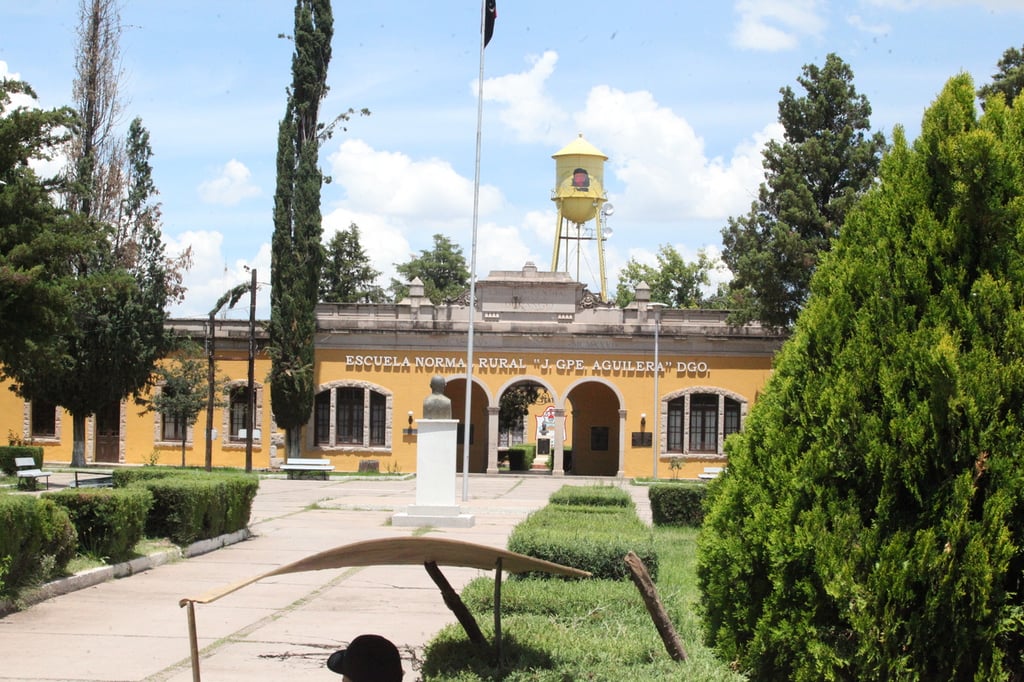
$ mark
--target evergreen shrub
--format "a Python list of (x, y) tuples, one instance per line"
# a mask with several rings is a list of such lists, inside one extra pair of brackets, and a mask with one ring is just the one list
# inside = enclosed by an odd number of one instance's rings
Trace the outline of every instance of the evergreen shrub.
[(247, 526), (259, 482), (255, 475), (233, 473), (229, 474), (212, 474), (202, 471), (182, 472), (178, 475), (139, 480), (133, 484), (147, 489), (153, 494), (153, 505), (146, 523), (146, 534), (150, 537), (166, 537), (180, 546), (240, 530)]
[(692, 526), (697, 527), (702, 525), (705, 513), (704, 506), (709, 484), (701, 482), (687, 482), (651, 485), (648, 491), (648, 496), (651, 506), (653, 524), (658, 525)]
[(79, 552), (116, 562), (130, 558), (137, 543), (142, 539), (149, 511), (153, 503), (153, 497), (150, 491), (140, 486), (116, 489), (69, 489), (43, 494), (44, 498), (52, 500), (67, 511), (77, 532)]
[(574, 506), (605, 506), (633, 508), (635, 506), (629, 493), (622, 489), (615, 486), (607, 485), (579, 486), (567, 485), (552, 494), (549, 498), (549, 503), (553, 505)]
[(1024, 96), (1008, 107), (1000, 97), (988, 99), (980, 114), (973, 80), (963, 73), (951, 79), (924, 115), (919, 138), (910, 144), (899, 127), (882, 163), (879, 179), (851, 211), (812, 280), (810, 295), (742, 432), (728, 438), (729, 474), (711, 487), (708, 513), (701, 533), (698, 571), (709, 643), (753, 680), (1017, 680), (1024, 679), (1024, 228)]
[(509, 471), (526, 471), (530, 470), (536, 455), (536, 446), (533, 444), (519, 444), (508, 449)]
[(631, 551), (643, 560), (653, 579), (657, 577), (658, 561), (651, 529), (642, 522), (632, 508), (605, 506), (580, 506), (548, 505), (530, 515), (513, 530), (508, 542), (508, 550), (591, 572), (594, 577), (616, 580), (630, 576), (624, 557)]
[(36, 585), (61, 575), (76, 552), (77, 538), (75, 529), (67, 512), (50, 500), (28, 495), (1, 494), (0, 499), (0, 597), (12, 598), (23, 588)]

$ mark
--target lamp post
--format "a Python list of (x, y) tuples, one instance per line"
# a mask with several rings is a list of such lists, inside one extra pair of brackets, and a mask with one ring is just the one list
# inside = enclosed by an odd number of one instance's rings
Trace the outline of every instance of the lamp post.
[(649, 302), (648, 309), (654, 312), (654, 370), (653, 393), (654, 417), (652, 434), (653, 478), (658, 480), (658, 469), (660, 438), (660, 427), (659, 382), (660, 369), (659, 352), (659, 331), (662, 311), (667, 305), (660, 302)]

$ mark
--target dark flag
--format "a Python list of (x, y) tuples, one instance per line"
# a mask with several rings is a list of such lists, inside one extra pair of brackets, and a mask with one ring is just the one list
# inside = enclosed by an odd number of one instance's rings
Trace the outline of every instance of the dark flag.
[(496, 4), (496, 0), (487, 0), (484, 21), (484, 47), (486, 47), (490, 41), (493, 34), (494, 24), (497, 17)]

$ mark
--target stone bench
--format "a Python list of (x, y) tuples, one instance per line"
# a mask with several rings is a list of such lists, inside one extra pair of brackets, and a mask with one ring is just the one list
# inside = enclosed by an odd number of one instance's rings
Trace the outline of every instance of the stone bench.
[(305, 474), (315, 474), (320, 476), (323, 480), (327, 480), (329, 473), (335, 469), (329, 460), (314, 458), (291, 458), (279, 468), (287, 473), (288, 479), (300, 478)]

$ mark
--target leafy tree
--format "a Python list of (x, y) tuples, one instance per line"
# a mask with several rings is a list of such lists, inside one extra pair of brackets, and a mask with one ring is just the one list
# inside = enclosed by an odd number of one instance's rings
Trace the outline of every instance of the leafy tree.
[(541, 385), (533, 382), (521, 382), (509, 387), (502, 395), (499, 402), (499, 431), (505, 433), (516, 429), (522, 422), (523, 418), (527, 416), (531, 407), (538, 403), (541, 398), (547, 394)]
[(1002, 94), (1005, 98), (1007, 104), (1011, 105), (1024, 88), (1024, 47), (1022, 50), (1012, 47), (1005, 51), (1002, 57), (997, 64), (998, 70), (992, 77), (992, 82), (979, 88), (978, 95), (982, 100), (982, 105), (985, 106), (986, 101), (997, 94)]
[(803, 76), (797, 79), (806, 92), (799, 98), (788, 85), (780, 91), (779, 120), (785, 129), (784, 141), (770, 140), (764, 151), (765, 180), (748, 214), (730, 219), (723, 231), (723, 259), (734, 275), (731, 285), (735, 322), (759, 321), (774, 328), (787, 328), (793, 323), (807, 296), (809, 281), (819, 259), (842, 228), (847, 211), (872, 184), (885, 142), (881, 133), (867, 135), (871, 108), (865, 96), (855, 92), (852, 69), (835, 54), (828, 54), (824, 66), (804, 65)]
[(650, 287), (652, 300), (661, 302), (673, 308), (706, 308), (720, 306), (722, 302), (713, 295), (708, 296), (703, 292), (710, 284), (710, 273), (717, 267), (704, 250), (699, 250), (697, 260), (687, 263), (673, 246), (666, 244), (659, 248), (656, 266), (642, 264), (634, 259), (629, 260), (620, 273), (616, 296), (616, 304), (623, 308), (633, 300), (637, 286), (644, 282)]
[(150, 399), (147, 408), (161, 415), (166, 420), (172, 421), (179, 425), (181, 440), (181, 466), (185, 467), (185, 460), (188, 428), (194, 425), (200, 412), (207, 406), (207, 369), (204, 361), (200, 359), (199, 349), (192, 344), (185, 344), (178, 352), (177, 356), (168, 360), (157, 367), (157, 384), (161, 389)]
[(923, 118), (921, 137), (911, 146), (898, 127), (877, 184), (846, 217), (845, 228), (814, 277), (810, 299), (743, 431), (727, 440), (728, 472), (714, 487), (699, 551), (698, 571), (709, 641), (753, 679), (822, 680), (1020, 680), (1024, 674), (1024, 458), (1024, 248), (1024, 98), (1010, 110), (1001, 99), (991, 100), (979, 120), (970, 76), (953, 77)]
[(454, 244), (447, 237), (436, 233), (433, 237), (434, 246), (432, 250), (421, 250), (419, 257), (413, 257), (405, 264), (396, 264), (396, 271), (405, 277), (405, 282), (392, 278), (389, 289), (395, 302), (400, 301), (408, 295), (409, 288), (407, 283), (416, 278), (420, 279), (424, 285), (424, 293), (436, 306), (447, 300), (454, 300), (468, 288), (470, 275), (462, 249)]
[(91, 250), (101, 235), (88, 224), (54, 204), (53, 197), (62, 187), (63, 177), (45, 178), (38, 175), (32, 166), (52, 159), (66, 142), (75, 121), (74, 112), (69, 108), (50, 110), (15, 105), (14, 96), (36, 97), (28, 83), (0, 79), (0, 371), (12, 372), (26, 358), (51, 357), (60, 353), (59, 337), (70, 325), (68, 314), (72, 298), (74, 274), (71, 261), (77, 253)]
[(318, 164), (320, 138), (326, 128), (318, 122), (320, 104), (327, 94), (326, 75), (331, 56), (333, 17), (329, 0), (297, 0), (294, 13), (295, 30), (291, 85), (284, 115), (279, 127), (277, 159), (277, 185), (274, 204), (274, 231), (272, 239), (270, 348), (272, 363), (270, 378), (273, 411), (277, 424), (286, 430), (285, 444), (287, 457), (299, 456), (301, 448), (301, 429), (307, 423), (312, 411), (314, 395), (313, 381), (315, 314), (323, 256), (320, 199), (323, 176)]
[(73, 416), (72, 466), (84, 466), (85, 419), (110, 404), (119, 402), (127, 395), (139, 396), (150, 383), (157, 360), (165, 356), (170, 344), (165, 327), (167, 304), (181, 293), (180, 278), (173, 269), (187, 266), (187, 255), (173, 263), (165, 257), (150, 163), (152, 152), (147, 131), (137, 118), (128, 129), (127, 143), (114, 142), (114, 130), (121, 108), (118, 98), (120, 17), (116, 0), (82, 0), (74, 88), (77, 118), (68, 147), (69, 177), (64, 199), (71, 221), (85, 233), (101, 233), (101, 244), (91, 243), (70, 258), (68, 326), (50, 342), (49, 353), (21, 354), (11, 368), (5, 368), (20, 395), (30, 400), (41, 399), (64, 406)]
[[(156, 363), (168, 353), (171, 338), (165, 327), (167, 306), (179, 290), (169, 272), (174, 266), (166, 259), (158, 220), (159, 210), (152, 202), (151, 170), (148, 162), (151, 152), (145, 130), (137, 121), (130, 129), (131, 165), (139, 175), (125, 191), (123, 211), (116, 225), (103, 224), (78, 212), (75, 219), (97, 227), (105, 237), (98, 245), (75, 255), (72, 265), (75, 273), (69, 317), (72, 324), (54, 343), (60, 354), (21, 356), (11, 372), (19, 393), (28, 399), (41, 399), (64, 406), (72, 416), (73, 432), (72, 466), (84, 466), (85, 420), (90, 415), (130, 394), (137, 398), (151, 384)], [(143, 192), (132, 197), (132, 189)]]
[(360, 242), (360, 233), (358, 225), (352, 223), (347, 230), (340, 230), (335, 233), (326, 249), (323, 268), (321, 276), (319, 293), (321, 301), (348, 303), (382, 303), (385, 299), (384, 291), (376, 282), (381, 273), (373, 268)]

